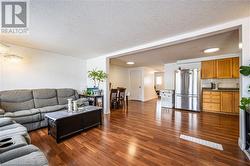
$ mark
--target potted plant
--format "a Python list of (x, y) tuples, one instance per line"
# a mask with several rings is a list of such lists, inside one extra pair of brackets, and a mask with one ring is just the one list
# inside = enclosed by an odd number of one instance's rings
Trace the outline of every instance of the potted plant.
[[(241, 101), (240, 102), (240, 108), (245, 111), (250, 112), (250, 98), (246, 97), (242, 97)], [(245, 76), (250, 76), (250, 66), (241, 66), (240, 69), (240, 73)], [(249, 87), (248, 92), (250, 92), (250, 84)]]
[(100, 83), (104, 81), (107, 77), (108, 75), (102, 70), (92, 69), (94, 70), (88, 71), (88, 77), (93, 80), (94, 84), (94, 88), (98, 88), (99, 90)]

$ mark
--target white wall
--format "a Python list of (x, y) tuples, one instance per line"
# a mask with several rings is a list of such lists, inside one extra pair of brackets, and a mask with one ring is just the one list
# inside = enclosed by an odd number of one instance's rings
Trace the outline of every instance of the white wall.
[(168, 63), (170, 64), (165, 64), (164, 67), (164, 79), (165, 89), (169, 89), (174, 90), (175, 88), (175, 83), (174, 85), (175, 77), (175, 70), (179, 69), (178, 68), (177, 64), (175, 63)]
[[(93, 59), (88, 59), (86, 62), (86, 69), (87, 87), (93, 87), (94, 85), (93, 81), (88, 78), (88, 74), (87, 72), (92, 70), (95, 69), (102, 70), (107, 73), (109, 74), (109, 59), (105, 58), (107, 57), (100, 56), (102, 57), (91, 58)], [(109, 100), (109, 78), (102, 83), (100, 85), (99, 89), (102, 89), (104, 94), (104, 113), (106, 114), (110, 113)]]
[(129, 75), (128, 68), (123, 67), (115, 65), (110, 64), (109, 75), (109, 80), (111, 84), (111, 88), (124, 87), (128, 90), (129, 86)]
[(10, 52), (18, 55), (24, 58), (18, 63), (14, 64), (10, 62), (0, 54), (0, 90), (22, 89), (41, 88), (73, 88), (79, 91), (83, 90), (86, 86), (86, 82), (85, 73), (86, 72), (85, 61), (80, 59), (44, 51), (11, 45), (10, 46)]
[(143, 85), (144, 91), (143, 101), (147, 101), (153, 99), (157, 97), (156, 93), (154, 89), (154, 70), (149, 68), (144, 67), (143, 70), (143, 77), (144, 81)]
[[(156, 88), (156, 90), (160, 90), (164, 89), (165, 85), (164, 80), (165, 82), (164, 73), (165, 72), (155, 72), (154, 75), (154, 85)], [(156, 79), (157, 77), (161, 77), (162, 79), (162, 84), (161, 85), (157, 85), (156, 83)]]

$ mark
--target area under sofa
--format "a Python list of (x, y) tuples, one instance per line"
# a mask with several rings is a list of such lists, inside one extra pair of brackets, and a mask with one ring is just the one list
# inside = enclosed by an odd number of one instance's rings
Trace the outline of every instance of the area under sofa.
[[(18, 123), (19, 123), (26, 127), (28, 131), (38, 129), (43, 127), (47, 127), (47, 121), (44, 116), (46, 113), (51, 112), (59, 111), (67, 107), (67, 99), (71, 98), (74, 100), (80, 98), (76, 90), (67, 88), (62, 89), (43, 89), (21, 90), (9, 90), (0, 92), (0, 117), (9, 117)], [(87, 105), (88, 103), (87, 101), (83, 104)]]

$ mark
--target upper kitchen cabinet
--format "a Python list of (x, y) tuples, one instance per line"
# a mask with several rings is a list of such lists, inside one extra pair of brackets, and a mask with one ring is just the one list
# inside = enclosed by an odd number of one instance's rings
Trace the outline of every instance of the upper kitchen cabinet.
[(216, 64), (216, 60), (211, 60), (207, 61), (202, 61), (201, 64), (202, 68), (201, 66), (201, 78), (204, 79), (216, 78), (216, 73), (217, 75), (216, 70), (217, 72), (216, 66), (217, 68)]
[(225, 59), (218, 59), (217, 62), (217, 78), (232, 78), (232, 63), (233, 65), (232, 60), (233, 62), (232, 58), (229, 58)]
[(234, 57), (236, 58), (232, 58), (232, 69), (233, 73), (231, 74), (233, 74), (233, 78), (239, 78), (239, 57)]
[(201, 77), (202, 79), (221, 78), (239, 78), (239, 57), (237, 57), (233, 58), (219, 59), (215, 60), (203, 61), (201, 63)]

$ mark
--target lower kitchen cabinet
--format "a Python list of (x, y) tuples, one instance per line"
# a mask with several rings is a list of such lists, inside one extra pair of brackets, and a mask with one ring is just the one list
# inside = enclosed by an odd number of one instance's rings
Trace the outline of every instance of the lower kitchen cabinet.
[(231, 91), (214, 91), (204, 90), (202, 95), (203, 97), (202, 101), (203, 100), (202, 104), (203, 108), (203, 111), (208, 112), (224, 113), (235, 114), (239, 113), (239, 92)]
[(240, 101), (239, 92), (234, 92), (234, 113), (239, 113), (240, 109), (239, 107), (240, 103)]
[(234, 92), (221, 92), (221, 112), (232, 113), (234, 112)]
[(219, 108), (221, 107), (220, 103), (221, 98), (221, 94), (220, 92), (204, 91), (203, 92), (203, 109), (204, 111), (213, 112), (220, 112), (221, 109)]

